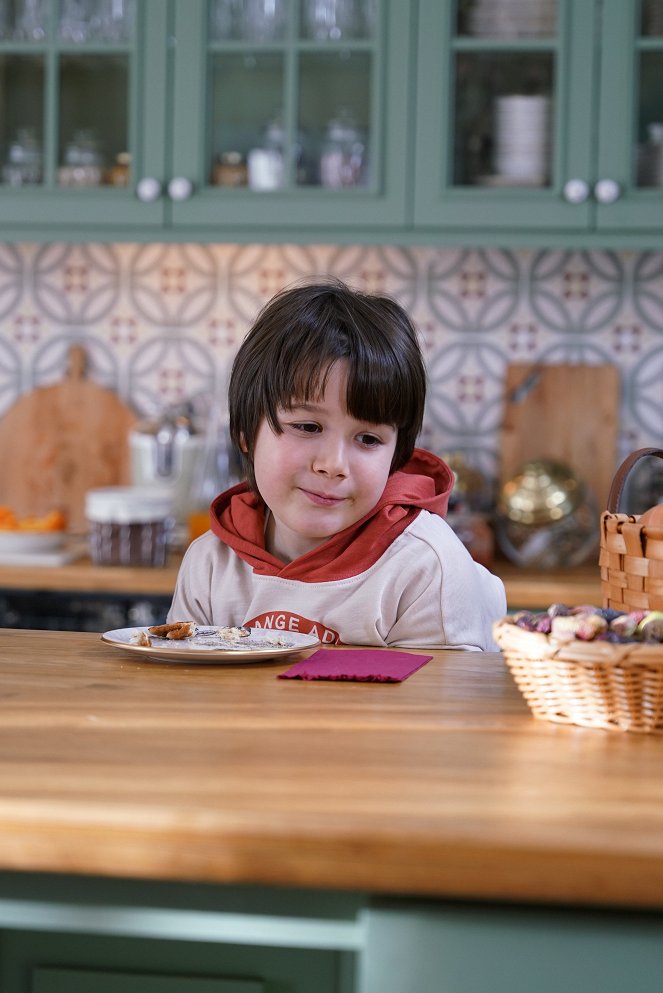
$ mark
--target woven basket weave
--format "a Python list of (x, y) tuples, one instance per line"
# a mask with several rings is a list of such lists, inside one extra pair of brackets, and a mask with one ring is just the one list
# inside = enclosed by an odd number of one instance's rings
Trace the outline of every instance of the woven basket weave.
[(556, 644), (547, 635), (523, 630), (506, 618), (494, 624), (493, 634), (515, 681), (535, 717), (558, 723), (579, 725), (584, 727), (645, 733), (663, 732), (663, 646), (637, 643), (618, 644), (575, 640), (564, 644)]
[(608, 509), (602, 513), (600, 523), (600, 550), (599, 561), (603, 606), (623, 611), (644, 610), (663, 610), (663, 526), (640, 525), (638, 517), (619, 512), (622, 492), (630, 471), (639, 460), (646, 456), (657, 456), (663, 458), (663, 449), (645, 448), (632, 453), (620, 466), (613, 481), (608, 500)]

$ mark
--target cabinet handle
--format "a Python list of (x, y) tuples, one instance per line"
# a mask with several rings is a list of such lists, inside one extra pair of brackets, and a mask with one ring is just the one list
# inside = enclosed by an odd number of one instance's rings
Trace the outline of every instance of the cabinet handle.
[(169, 182), (167, 187), (170, 198), (175, 201), (184, 201), (190, 198), (193, 192), (193, 183), (187, 177), (173, 177)]
[(162, 187), (160, 182), (156, 178), (147, 176), (140, 179), (136, 186), (136, 195), (141, 202), (148, 203), (156, 201), (162, 195)]
[(573, 178), (566, 182), (563, 188), (563, 195), (565, 200), (571, 204), (580, 204), (586, 201), (590, 195), (590, 186), (585, 180), (578, 178)]
[(619, 183), (612, 179), (609, 178), (600, 180), (595, 184), (594, 191), (594, 195), (597, 201), (602, 204), (611, 204), (618, 200), (621, 195), (621, 189)]

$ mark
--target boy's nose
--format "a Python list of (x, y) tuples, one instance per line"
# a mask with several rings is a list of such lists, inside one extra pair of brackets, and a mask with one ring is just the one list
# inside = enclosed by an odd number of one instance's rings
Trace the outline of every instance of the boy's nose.
[(346, 476), (348, 472), (346, 446), (341, 440), (326, 439), (317, 446), (313, 462), (313, 469), (317, 474), (331, 477)]

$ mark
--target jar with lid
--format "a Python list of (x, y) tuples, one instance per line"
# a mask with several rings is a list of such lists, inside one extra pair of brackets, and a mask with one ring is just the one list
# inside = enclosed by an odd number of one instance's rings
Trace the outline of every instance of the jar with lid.
[(267, 125), (262, 146), (251, 149), (247, 158), (249, 186), (255, 190), (270, 190), (277, 189), (283, 186), (284, 178), (284, 149), (285, 137), (280, 115), (276, 115)]
[(225, 187), (239, 187), (246, 186), (248, 182), (248, 171), (246, 162), (239, 151), (228, 151), (217, 156), (212, 173), (212, 181), (214, 185)]
[(123, 487), (119, 486), (91, 490), (86, 494), (85, 505), (86, 518), (89, 524), (89, 547), (91, 560), (99, 565), (118, 566), (142, 566), (161, 567), (166, 564), (168, 540), (172, 526), (173, 493), (161, 487)]
[(7, 158), (2, 171), (3, 182), (11, 186), (35, 185), (42, 182), (42, 157), (40, 145), (32, 128), (25, 127), (18, 130), (16, 137), (9, 147)]
[(350, 113), (346, 110), (341, 110), (337, 116), (329, 121), (323, 143), (320, 161), (320, 179), (322, 186), (331, 188), (354, 187), (362, 185), (365, 171), (365, 145), (361, 135)]
[(58, 169), (58, 181), (60, 186), (77, 187), (92, 187), (100, 185), (102, 178), (102, 166), (96, 138), (92, 131), (84, 129), (76, 132), (72, 140), (66, 146), (63, 165)]
[(127, 187), (130, 181), (131, 153), (124, 151), (117, 154), (115, 161), (107, 173), (107, 183), (112, 186), (119, 187)]

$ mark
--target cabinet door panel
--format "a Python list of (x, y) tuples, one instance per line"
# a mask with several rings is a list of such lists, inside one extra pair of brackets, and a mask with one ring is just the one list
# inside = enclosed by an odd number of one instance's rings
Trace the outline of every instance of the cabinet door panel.
[(102, 227), (110, 230), (119, 225), (160, 228), (164, 217), (162, 202), (141, 203), (134, 194), (136, 180), (148, 172), (162, 178), (165, 164), (165, 93), (167, 5), (159, 0), (148, 0), (138, 6), (136, 21), (123, 28), (97, 20), (71, 24), (59, 17), (62, 9), (56, 0), (46, 0), (39, 29), (26, 38), (24, 24), (19, 31), (18, 22), (5, 24), (0, 41), (0, 105), (11, 108), (0, 122), (0, 155), (4, 164), (0, 180), (0, 219), (8, 236), (15, 224), (29, 236), (32, 228), (53, 228), (53, 236), (60, 237), (69, 230), (91, 233)]
[(265, 987), (262, 982), (242, 979), (220, 979), (189, 976), (179, 976), (121, 972), (93, 971), (62, 968), (38, 968), (32, 971), (31, 993), (264, 993)]
[(415, 217), (416, 225), (488, 231), (494, 229), (529, 231), (583, 230), (590, 222), (594, 205), (588, 200), (572, 204), (565, 199), (564, 188), (570, 178), (590, 183), (593, 143), (589, 125), (594, 95), (594, 0), (557, 0), (557, 4), (533, 4), (546, 18), (523, 25), (486, 15), (500, 10), (500, 4), (457, 4), (452, 0), (422, 0), (419, 31), (417, 110), (417, 153)]
[[(282, 42), (230, 37), (205, 41), (209, 5), (203, 0), (176, 3), (172, 173), (192, 182), (192, 195), (169, 205), (169, 218), (177, 229), (217, 229), (221, 238), (231, 233), (253, 238), (287, 237), (288, 231), (346, 227), (355, 229), (405, 224), (408, 152), (407, 134), (411, 4), (395, 0), (377, 0), (375, 28), (356, 30), (347, 39), (310, 37), (316, 30), (304, 17), (304, 7), (296, 0), (285, 6), (290, 15)], [(337, 124), (336, 138), (354, 134), (351, 145), (361, 149), (361, 167), (323, 174), (321, 167), (329, 133)], [(228, 152), (246, 164), (244, 178), (231, 187), (237, 173), (216, 170), (227, 163)], [(283, 165), (275, 170), (268, 153), (279, 148)], [(227, 185), (216, 185), (218, 176), (227, 176)]]
[(618, 198), (613, 203), (599, 204), (597, 212), (598, 227), (603, 230), (660, 230), (663, 220), (663, 94), (660, 81), (663, 76), (663, 17), (659, 0), (629, 0), (606, 0), (603, 7), (600, 127), (597, 179), (608, 179), (619, 184)]

